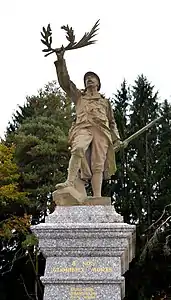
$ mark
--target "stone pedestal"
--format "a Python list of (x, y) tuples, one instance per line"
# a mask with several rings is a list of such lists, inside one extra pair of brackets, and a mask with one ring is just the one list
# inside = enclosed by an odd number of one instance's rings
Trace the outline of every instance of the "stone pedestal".
[(122, 276), (129, 267), (129, 263), (134, 256), (135, 242), (135, 226), (123, 223), (123, 219), (120, 215), (116, 213), (114, 208), (110, 203), (110, 198), (102, 198), (89, 198), (80, 205), (68, 206), (57, 206), (54, 212), (47, 217), (45, 223), (34, 226), (32, 226), (32, 230), (39, 239), (40, 248), (46, 258), (46, 266), (44, 275), (41, 279), (45, 286), (44, 296), (44, 300), (79, 300), (92, 299), (119, 300), (124, 297), (124, 277)]

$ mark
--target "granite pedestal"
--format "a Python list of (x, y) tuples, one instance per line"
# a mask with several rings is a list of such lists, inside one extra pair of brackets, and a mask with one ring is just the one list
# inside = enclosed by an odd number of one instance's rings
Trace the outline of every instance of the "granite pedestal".
[(116, 213), (114, 208), (110, 203), (110, 198), (88, 198), (79, 205), (66, 206), (66, 205), (57, 206), (54, 212), (47, 217), (45, 223), (34, 226), (32, 226), (32, 230), (38, 238), (41, 251), (46, 258), (46, 266), (44, 275), (41, 279), (45, 286), (44, 296), (44, 300), (79, 300), (92, 299), (119, 300), (124, 298), (124, 279), (123, 275), (129, 267), (129, 262), (134, 258), (135, 242), (135, 226), (123, 223), (123, 217)]

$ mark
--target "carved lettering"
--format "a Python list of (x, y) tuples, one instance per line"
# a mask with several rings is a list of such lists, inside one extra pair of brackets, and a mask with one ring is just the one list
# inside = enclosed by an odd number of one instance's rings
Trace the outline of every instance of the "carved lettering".
[(85, 288), (79, 288), (71, 287), (70, 292), (70, 299), (78, 299), (76, 300), (83, 299), (87, 299), (91, 300), (92, 299), (96, 299), (97, 294), (96, 293), (94, 289), (95, 288), (89, 288), (91, 287)]
[(52, 272), (59, 273), (82, 273), (87, 271), (88, 270), (94, 273), (111, 273), (113, 270), (113, 268), (109, 267), (104, 267), (96, 266), (95, 262), (91, 261), (83, 261), (82, 263), (75, 261), (74, 260), (71, 264), (71, 267), (54, 267), (52, 268)]
[(96, 264), (92, 261), (86, 261), (82, 263), (84, 264), (82, 265), (87, 266), (94, 266)]
[(59, 273), (75, 273), (84, 272), (84, 269), (82, 268), (73, 268), (75, 267), (63, 268), (55, 267), (51, 270), (54, 272)]
[(104, 273), (103, 272), (107, 273), (112, 272), (112, 268), (108, 267), (100, 267), (96, 268), (92, 268), (91, 270), (96, 273), (102, 273), (100, 272)]

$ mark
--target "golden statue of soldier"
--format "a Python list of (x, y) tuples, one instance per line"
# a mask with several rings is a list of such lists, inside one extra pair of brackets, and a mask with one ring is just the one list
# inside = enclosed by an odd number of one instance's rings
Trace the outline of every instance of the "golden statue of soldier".
[(116, 170), (114, 149), (113, 144), (122, 145), (113, 114), (113, 111), (110, 102), (103, 96), (99, 93), (101, 85), (98, 75), (93, 72), (87, 72), (84, 77), (85, 90), (79, 90), (71, 80), (67, 70), (64, 54), (66, 50), (69, 50), (83, 47), (95, 43), (90, 39), (95, 36), (99, 22), (98, 20), (90, 32), (91, 33), (86, 33), (78, 43), (75, 42), (75, 38), (72, 27), (65, 26), (61, 27), (66, 31), (69, 42), (68, 46), (55, 49), (51, 49), (52, 35), (50, 25), (48, 25), (47, 29), (43, 28), (42, 36), (43, 38), (42, 43), (46, 45), (48, 49), (44, 49), (43, 51), (48, 53), (44, 56), (47, 56), (52, 53), (56, 53), (58, 59), (55, 62), (58, 80), (61, 87), (68, 95), (75, 105), (76, 111), (76, 120), (69, 132), (69, 142), (71, 146), (71, 157), (69, 163), (67, 180), (63, 183), (57, 184), (55, 189), (60, 189), (68, 187), (75, 187), (80, 193), (85, 194), (85, 182), (90, 178), (94, 197), (101, 197), (101, 189), (103, 179), (109, 179)]
[(79, 191), (83, 193), (83, 188), (80, 190), (81, 183), (80, 178), (84, 187), (84, 181), (90, 178), (94, 197), (100, 197), (101, 193), (102, 179), (109, 179), (112, 174), (114, 174), (116, 169), (115, 164), (115, 160), (113, 147), (113, 143), (121, 143), (120, 138), (114, 118), (112, 109), (109, 101), (99, 93), (101, 85), (99, 77), (93, 72), (87, 72), (84, 77), (85, 90), (80, 91), (70, 79), (67, 69), (65, 60), (63, 56), (65, 51), (57, 52), (57, 60), (55, 63), (58, 80), (61, 87), (75, 104), (76, 112), (76, 120), (69, 133), (69, 142), (71, 146), (71, 157), (69, 162), (68, 175), (66, 182), (55, 185), (57, 189), (71, 186), (75, 186), (77, 189), (77, 184), (79, 181)]
[(99, 19), (93, 27), (90, 32), (84, 34), (80, 41), (76, 43), (73, 29), (67, 25), (60, 27), (66, 31), (66, 37), (69, 42), (67, 46), (53, 49), (51, 45), (52, 43), (52, 33), (50, 23), (41, 33), (42, 37), (41, 41), (47, 48), (42, 50), (46, 56), (55, 52), (58, 58), (55, 62), (58, 80), (61, 87), (68, 95), (75, 105), (76, 111), (76, 120), (69, 132), (69, 142), (71, 146), (71, 157), (69, 163), (67, 180), (63, 183), (60, 183), (55, 186), (57, 190), (69, 188), (75, 188), (81, 195), (86, 195), (85, 186), (85, 182), (90, 178), (94, 197), (101, 197), (101, 189), (103, 179), (108, 179), (116, 172), (115, 155), (115, 151), (126, 147), (128, 143), (137, 137), (161, 119), (159, 118), (155, 119), (122, 142), (121, 141), (115, 121), (112, 108), (110, 102), (99, 92), (101, 85), (98, 75), (91, 71), (87, 72), (84, 77), (85, 90), (79, 90), (73, 82), (71, 81), (68, 73), (64, 56), (65, 51), (76, 49), (96, 43), (92, 39), (97, 33), (99, 23)]

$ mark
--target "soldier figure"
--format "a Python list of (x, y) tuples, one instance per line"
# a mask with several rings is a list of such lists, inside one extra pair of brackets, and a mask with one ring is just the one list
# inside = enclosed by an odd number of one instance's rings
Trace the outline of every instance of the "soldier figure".
[(105, 179), (109, 179), (111, 175), (115, 173), (116, 169), (115, 160), (115, 154), (113, 148), (113, 144), (115, 145), (124, 146), (121, 141), (114, 118), (112, 108), (110, 102), (103, 96), (99, 92), (101, 85), (99, 77), (93, 72), (87, 72), (84, 77), (85, 88), (83, 91), (78, 89), (70, 79), (67, 69), (64, 57), (64, 50), (57, 54), (57, 60), (55, 63), (58, 80), (61, 87), (64, 90), (74, 103), (76, 108), (76, 120), (69, 132), (69, 142), (71, 146), (71, 157), (69, 162), (68, 175), (66, 182), (55, 185), (57, 189), (73, 186), (80, 192), (85, 194), (85, 181), (90, 178), (94, 197), (101, 197), (101, 190), (103, 178)]

